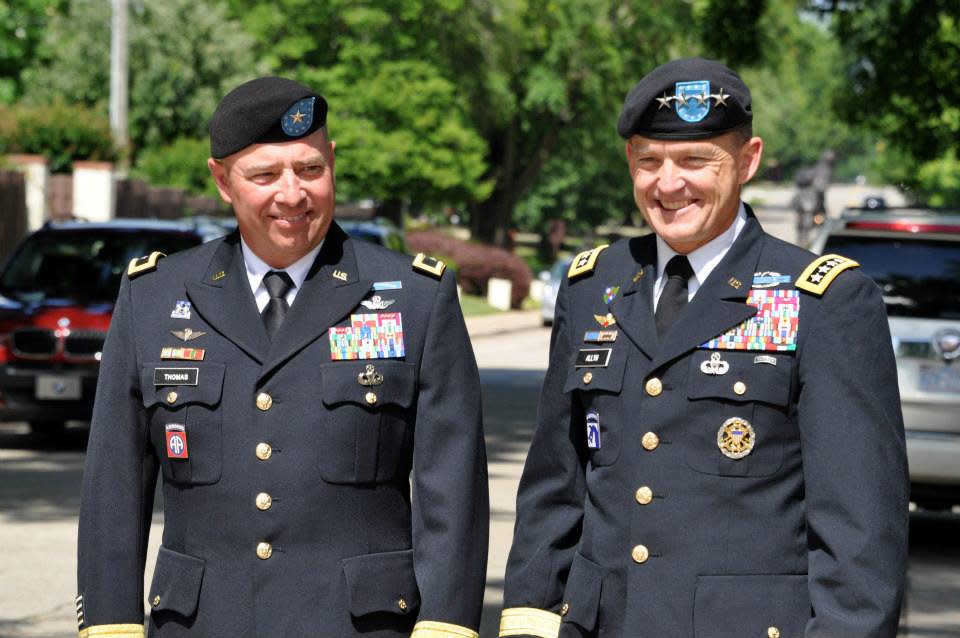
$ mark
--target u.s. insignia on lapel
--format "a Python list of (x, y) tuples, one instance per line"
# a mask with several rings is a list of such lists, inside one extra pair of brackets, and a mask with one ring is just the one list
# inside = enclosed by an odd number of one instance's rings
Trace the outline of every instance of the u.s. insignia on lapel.
[(333, 271), (332, 276), (336, 279), (345, 282), (349, 279), (347, 273), (338, 269)]

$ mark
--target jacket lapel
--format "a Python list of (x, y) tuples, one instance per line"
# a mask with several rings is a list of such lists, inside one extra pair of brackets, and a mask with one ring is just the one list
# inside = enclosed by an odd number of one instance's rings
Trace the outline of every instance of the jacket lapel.
[(623, 294), (612, 301), (609, 309), (616, 319), (617, 323), (629, 338), (649, 357), (654, 357), (658, 342), (655, 326), (653, 310), (653, 287), (656, 276), (656, 246), (653, 234), (630, 241), (630, 251), (636, 263), (635, 272), (630, 274), (632, 281)]
[(723, 259), (702, 284), (695, 295), (662, 339), (651, 364), (651, 369), (656, 369), (758, 313), (756, 307), (745, 304), (753, 280), (753, 276), (763, 245), (763, 231), (753, 214), (748, 212), (747, 224)]
[(352, 242), (337, 224), (333, 223), (316, 258), (283, 323), (270, 345), (266, 360), (261, 368), (258, 381), (263, 379), (277, 367), (312, 342), (326, 333), (328, 329), (349, 314), (370, 290), (372, 282), (360, 279)]
[(239, 232), (235, 231), (225, 238), (215, 251), (207, 269), (200, 278), (186, 281), (186, 291), (195, 311), (212, 327), (261, 364), (269, 347), (269, 341), (261, 319), (247, 278), (240, 245)]

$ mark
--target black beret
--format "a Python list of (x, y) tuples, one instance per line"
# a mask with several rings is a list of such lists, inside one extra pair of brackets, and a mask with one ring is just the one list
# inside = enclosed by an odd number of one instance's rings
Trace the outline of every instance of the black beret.
[(211, 156), (220, 160), (253, 144), (290, 141), (308, 135), (326, 124), (327, 104), (323, 97), (296, 81), (278, 77), (262, 77), (242, 84), (231, 91), (220, 101), (209, 123)]
[(703, 139), (720, 135), (752, 121), (752, 109), (749, 89), (735, 72), (717, 61), (701, 58), (688, 58), (669, 62), (658, 67), (645, 76), (627, 95), (617, 126), (618, 133), (625, 139), (637, 134), (652, 139), (673, 140)]

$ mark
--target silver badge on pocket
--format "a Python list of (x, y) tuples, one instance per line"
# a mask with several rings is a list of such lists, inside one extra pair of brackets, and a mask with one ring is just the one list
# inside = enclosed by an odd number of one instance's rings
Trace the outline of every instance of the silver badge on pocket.
[(383, 384), (384, 379), (383, 375), (377, 372), (374, 365), (368, 364), (365, 369), (365, 372), (358, 374), (358, 383), (363, 386), (375, 386)]
[(706, 360), (701, 363), (700, 369), (702, 373), (710, 375), (725, 375), (729, 370), (729, 363), (723, 360), (722, 360), (720, 352), (711, 353), (710, 360)]

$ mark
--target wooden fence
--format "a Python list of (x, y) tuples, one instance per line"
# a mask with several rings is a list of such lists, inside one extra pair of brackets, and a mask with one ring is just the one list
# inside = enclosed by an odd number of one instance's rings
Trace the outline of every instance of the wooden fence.
[(25, 234), (27, 229), (26, 188), (25, 178), (21, 172), (0, 170), (0, 264), (4, 263), (16, 245)]

